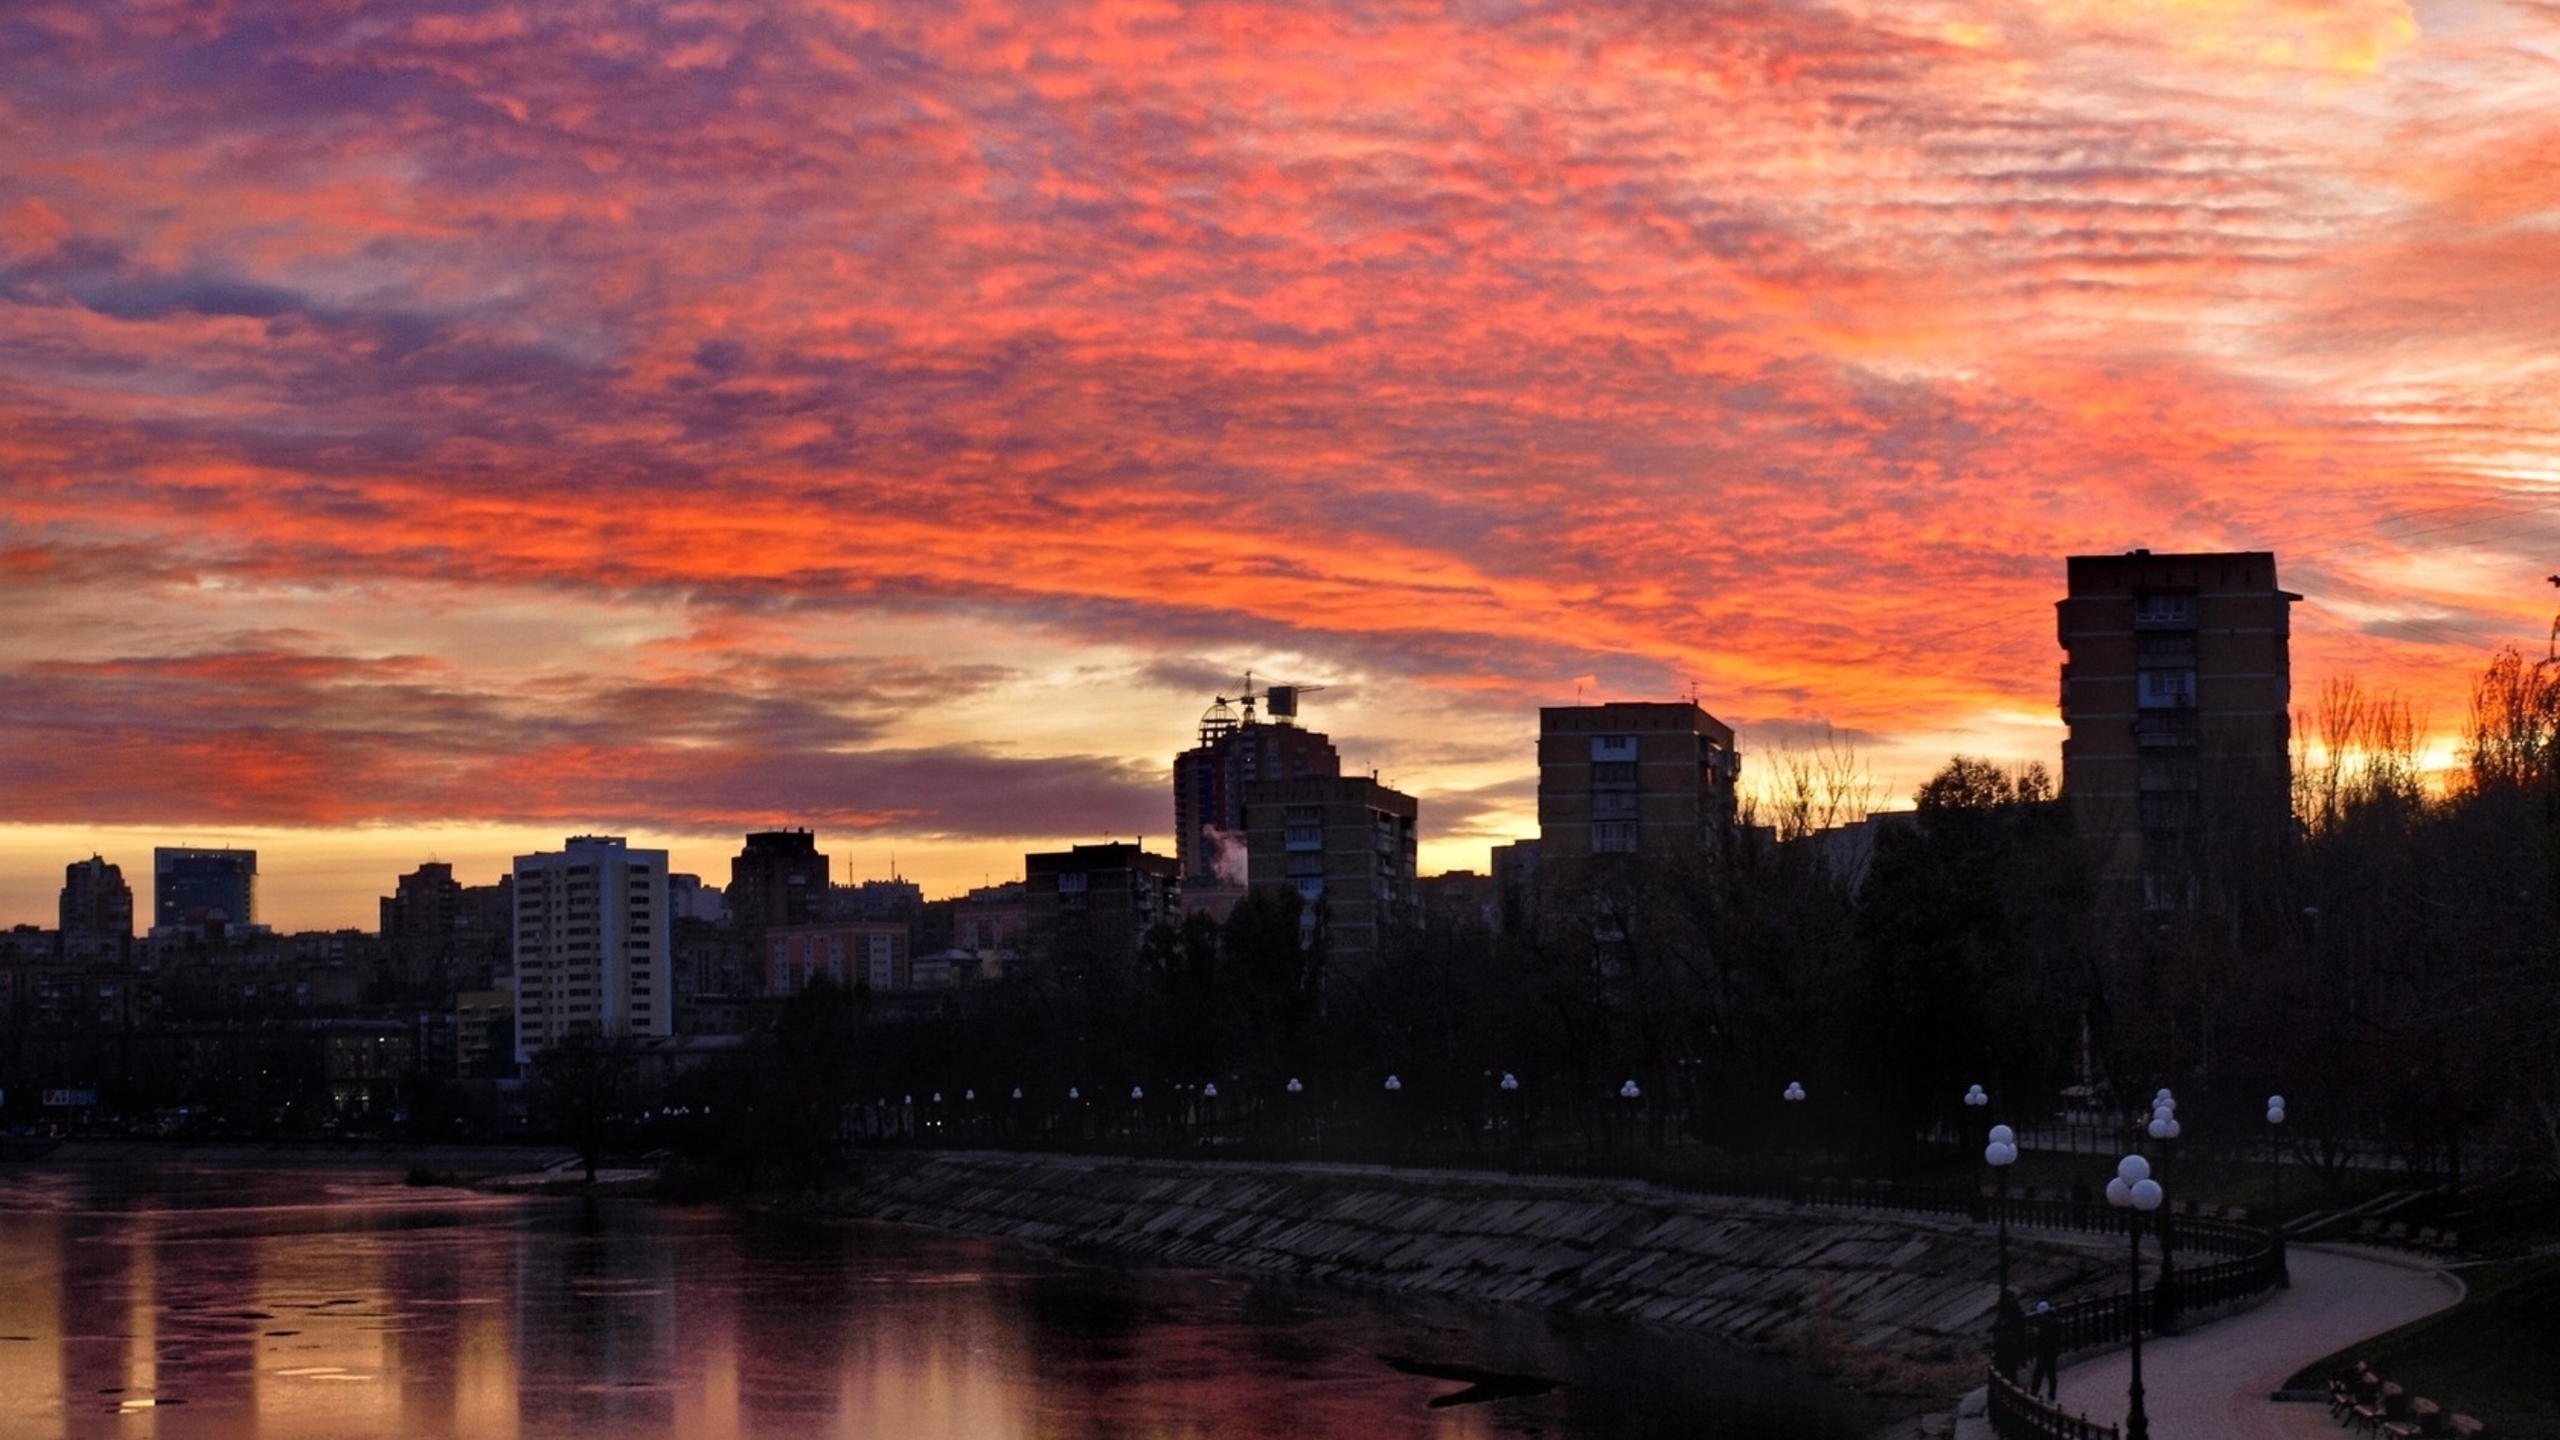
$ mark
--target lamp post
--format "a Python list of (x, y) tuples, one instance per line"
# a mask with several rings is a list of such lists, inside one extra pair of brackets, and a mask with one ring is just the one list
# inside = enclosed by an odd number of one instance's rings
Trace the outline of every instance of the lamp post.
[[(1782, 1092), (1782, 1099), (1787, 1102), (1792, 1113), (1800, 1115), (1796, 1108), (1807, 1099), (1807, 1092), (1799, 1082), (1790, 1081)], [(1788, 1127), (1791, 1143), (1791, 1151), (1798, 1138), (1802, 1123), (1800, 1119), (1791, 1119)]]
[(2272, 1181), (2274, 1187), (2269, 1228), (2277, 1288), (2290, 1288), (2289, 1266), (2285, 1256), (2285, 1233), (2281, 1202), (2282, 1160), (2280, 1130), (2286, 1119), (2284, 1096), (2273, 1093), (2267, 1101), (2266, 1118), (2269, 1127)]
[[(1970, 1109), (1981, 1109), (1989, 1104), (1988, 1094), (1980, 1084), (1970, 1085), (1961, 1098), (1963, 1104)], [(1980, 1218), (1980, 1186), (1977, 1180), (1977, 1196), (1968, 1205), (1968, 1211), (1976, 1217)]]
[(2010, 1166), (2017, 1160), (2019, 1153), (2015, 1133), (2009, 1125), (2001, 1124), (1991, 1128), (1984, 1154), (1985, 1163), (1992, 1167), (1996, 1179), (1997, 1195), (1994, 1206), (1997, 1223), (1998, 1284), (2004, 1299), (2009, 1293), (2009, 1259), (2006, 1199), (2006, 1177)]
[(2141, 1366), (2142, 1321), (2139, 1244), (2142, 1217), (2158, 1209), (2165, 1195), (2160, 1184), (2151, 1178), (2148, 1160), (2139, 1155), (2129, 1155), (2120, 1160), (2115, 1178), (2109, 1181), (2105, 1191), (2110, 1205), (2128, 1211), (2129, 1279), (2127, 1327), (2130, 1341), (2130, 1375), (2125, 1440), (2149, 1440)]
[(1520, 1082), (1514, 1073), (1505, 1070), (1497, 1084), (1502, 1093), (1510, 1135), (1510, 1147), (1514, 1155), (1513, 1168), (1518, 1168), (1520, 1158), (1526, 1149), (1520, 1123)]
[(2280, 1130), (2286, 1119), (2285, 1098), (2280, 1094), (2271, 1094), (2267, 1100), (2265, 1118), (2269, 1127), (2271, 1176), (2274, 1197), (2271, 1208), (2275, 1212), (2273, 1218), (2281, 1226), (2281, 1178), (2282, 1170)]
[(1637, 1148), (1640, 1115), (1638, 1109), (1642, 1093), (1640, 1087), (1633, 1078), (1629, 1078), (1618, 1088), (1617, 1096), (1626, 1106), (1626, 1123), (1628, 1138), (1628, 1147), (1631, 1151)]
[(1994, 1360), (2004, 1375), (2014, 1377), (2023, 1340), (2024, 1316), (2011, 1291), (2006, 1201), (2006, 1174), (2019, 1155), (2012, 1128), (2002, 1123), (1991, 1128), (1983, 1157), (1996, 1176), (1997, 1194), (1995, 1205), (1998, 1298), (1993, 1337)]

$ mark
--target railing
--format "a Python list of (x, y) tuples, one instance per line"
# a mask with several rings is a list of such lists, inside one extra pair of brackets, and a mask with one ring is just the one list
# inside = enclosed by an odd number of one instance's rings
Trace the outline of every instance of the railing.
[(1990, 1370), (1986, 1390), (1988, 1420), (1999, 1440), (2117, 1440), (2118, 1431), (2115, 1425), (2102, 1425), (2068, 1413), (2019, 1387), (1995, 1368)]

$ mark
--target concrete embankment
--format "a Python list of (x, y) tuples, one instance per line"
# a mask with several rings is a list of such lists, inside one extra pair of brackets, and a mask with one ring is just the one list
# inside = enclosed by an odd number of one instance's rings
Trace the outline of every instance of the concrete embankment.
[[(1312, 1278), (1697, 1328), (1748, 1344), (1785, 1350), (1838, 1374), (1876, 1359), (1933, 1368), (1964, 1364), (1988, 1331), (1994, 1300), (1990, 1235), (1958, 1220), (1795, 1207), (1782, 1203), (1684, 1195), (1638, 1184), (1346, 1167), (1182, 1163), (985, 1153), (876, 1155), (828, 1204), (837, 1213), (991, 1234), (1052, 1246), (1092, 1247), (1184, 1265), (1245, 1267)], [(2065, 1249), (2018, 1244), (2018, 1280), (2028, 1294), (2055, 1294), (2095, 1278), (2104, 1261)]]

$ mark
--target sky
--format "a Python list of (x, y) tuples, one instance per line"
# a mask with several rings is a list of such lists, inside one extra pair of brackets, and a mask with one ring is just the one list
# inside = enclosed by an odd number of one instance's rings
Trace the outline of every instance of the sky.
[(2274, 549), (2294, 607), (2296, 702), (2338, 675), (2405, 696), (2449, 754), (2472, 675), (2499, 645), (2543, 652), (2560, 524), (2560, 6), (2531, 0), (2126, 0), (1192, 3), (81, 0), (0, 11), (0, 921), (50, 924), (63, 865), (97, 851), (146, 883), (153, 844), (253, 844), (270, 924), (368, 926), (396, 874), (436, 857), (476, 883), (569, 833), (623, 833), (720, 882), (744, 830), (807, 825), (845, 878), (902, 873), (940, 894), (1018, 873), (1023, 851), (1116, 836), (1170, 850), (1170, 764), (1212, 699), (1256, 678), (1319, 685), (1304, 718), (1422, 805), (1425, 869), (1484, 867), (1488, 845), (1533, 833), (1537, 707), (1691, 695), (1740, 732), (1747, 774), (1828, 735), (1896, 802), (1953, 753), (2053, 762), (2063, 556), (2126, 550)]

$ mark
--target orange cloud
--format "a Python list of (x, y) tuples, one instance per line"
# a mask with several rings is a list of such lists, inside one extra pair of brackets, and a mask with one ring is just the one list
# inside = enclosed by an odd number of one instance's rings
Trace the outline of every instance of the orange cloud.
[[(2119, 547), (2271, 547), (2307, 593), (2299, 683), (2339, 668), (2423, 691), (2450, 724), (2462, 675), (2501, 640), (2539, 635), (2554, 453), (2548, 96), (2549, 11), (2489, 5), (2457, 33), (2422, 33), (2399, 3), (2099, 7), (1439, 6), (763, 4), (742, 8), (572, 5), (91, 7), (29, 16), (0, 94), (15, 140), (0, 164), (0, 589), (27, 624), (0, 642), (13, 705), (0, 756), (52, 815), (318, 825), (606, 814), (678, 829), (810, 813), (883, 834), (983, 834), (963, 810), (1059, 761), (1074, 776), (1033, 828), (1071, 825), (1073, 803), (1137, 830), (1198, 697), (1154, 675), (1287, 662), (1402, 701), (1353, 716), (1375, 756), (1487, 834), (1519, 809), (1496, 757), (1540, 700), (1686, 690), (1752, 734), (1834, 723), (1916, 776), (1951, 735), (2044, 746), (2016, 717), (2050, 713), (2060, 556)], [(1062, 688), (1080, 670), (1138, 687), (1109, 720), (1016, 728), (983, 700), (992, 674)], [(611, 738), (543, 716), (602, 704), (641, 733)], [(44, 758), (84, 728), (102, 734), (107, 770)], [(788, 756), (839, 789), (797, 796), (759, 756)]]

